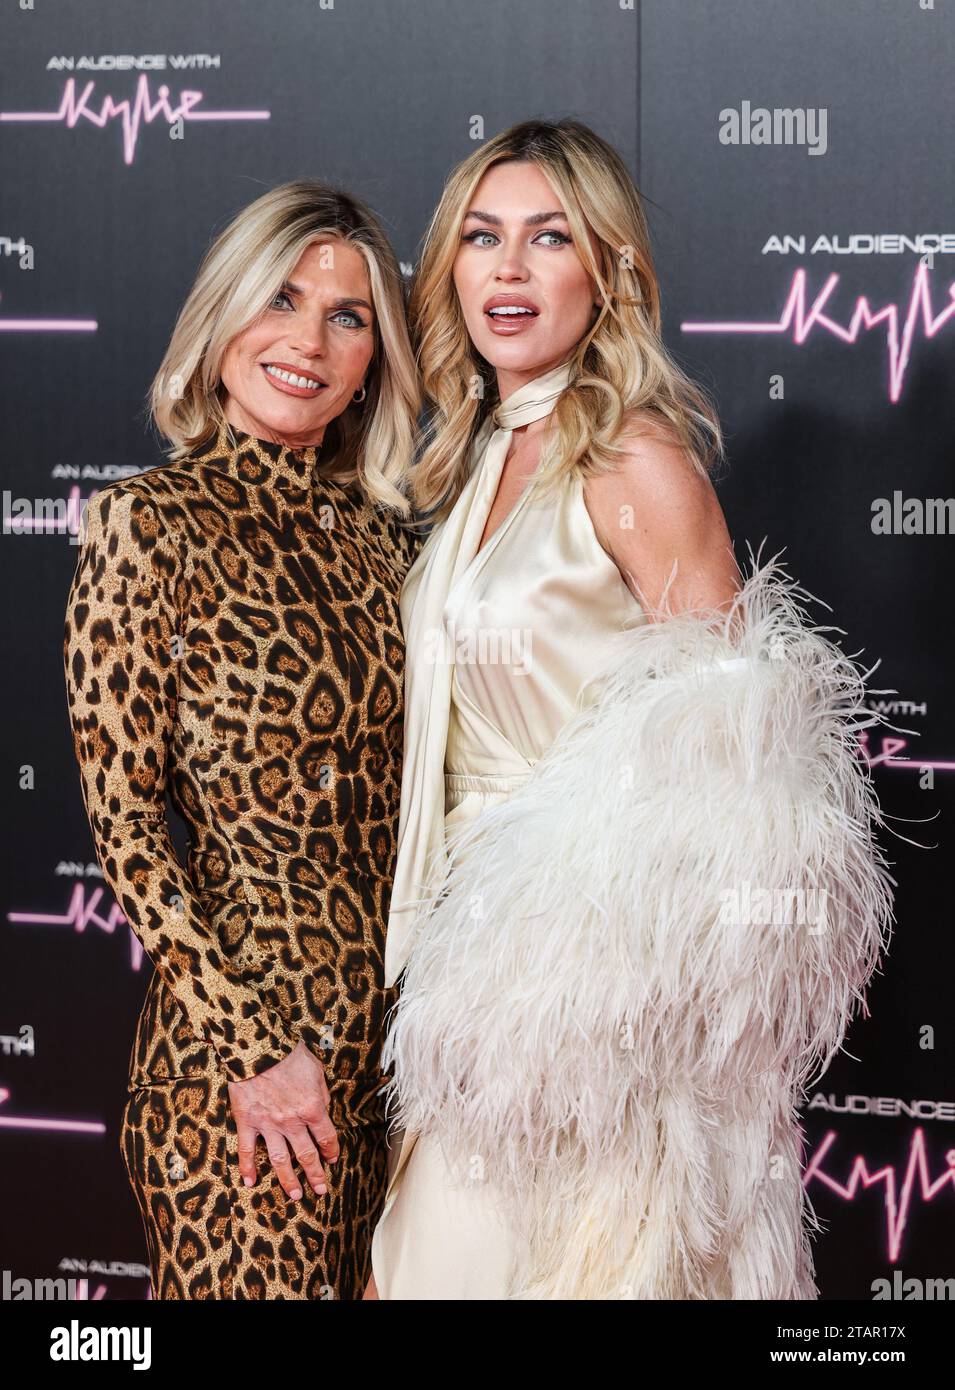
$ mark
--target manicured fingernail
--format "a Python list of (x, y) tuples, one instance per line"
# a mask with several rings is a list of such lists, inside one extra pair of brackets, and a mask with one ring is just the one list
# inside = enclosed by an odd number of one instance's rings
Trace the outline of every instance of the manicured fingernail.
[(254, 1180), (246, 1174), (243, 1179), (244, 1184), (248, 1187), (254, 1186)]
[(292, 1200), (297, 1200), (301, 1199), (302, 1195), (302, 1190), (296, 1187), (289, 1194)]

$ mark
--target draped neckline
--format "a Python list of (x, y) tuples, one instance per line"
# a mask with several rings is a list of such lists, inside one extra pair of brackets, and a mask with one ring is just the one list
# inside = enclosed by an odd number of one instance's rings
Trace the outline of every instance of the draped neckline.
[(478, 549), (497, 490), (514, 429), (548, 415), (575, 372), (573, 362), (566, 362), (525, 384), (495, 407), (474, 439), (475, 464), (454, 506), (435, 534), (433, 548), (422, 552), (423, 568), (413, 580), (417, 585), (404, 627), (408, 652), (405, 679), (405, 738), (398, 851), (386, 942), (385, 983), (390, 986), (401, 972), (412, 947), (418, 910), (441, 882), (447, 863), (444, 840), (444, 771), (453, 669), (444, 652), (446, 621), (458, 599), (494, 553), (526, 504), (533, 488), (533, 476), (510, 511), (482, 548)]

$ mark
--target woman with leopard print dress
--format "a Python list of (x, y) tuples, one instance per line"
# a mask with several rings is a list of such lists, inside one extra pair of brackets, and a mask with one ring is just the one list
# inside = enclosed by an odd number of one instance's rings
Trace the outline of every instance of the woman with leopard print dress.
[[(173, 445), (168, 463), (103, 488), (87, 505), (86, 535), (69, 598), (64, 645), (67, 692), (85, 803), (104, 876), (154, 966), (133, 1047), (120, 1144), (145, 1227), (155, 1299), (356, 1299), (370, 1274), (370, 1239), (385, 1192), (387, 1157), (380, 1051), (384, 1018), (395, 997), (383, 984), (384, 932), (395, 860), (402, 736), (403, 647), (397, 598), (415, 551), (405, 490), (418, 397), (397, 263), (377, 220), (361, 203), (310, 180), (278, 187), (241, 212), (209, 248), (150, 393), (153, 420)], [(166, 818), (166, 791), (190, 830), (187, 867), (177, 860)]]

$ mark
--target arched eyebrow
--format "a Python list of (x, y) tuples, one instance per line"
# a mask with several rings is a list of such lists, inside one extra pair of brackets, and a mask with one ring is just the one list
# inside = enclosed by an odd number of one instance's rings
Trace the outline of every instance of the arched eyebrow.
[[(532, 214), (524, 219), (524, 225), (531, 226), (559, 219), (564, 221), (568, 220), (562, 209)], [(470, 218), (498, 226), (502, 224), (502, 219), (493, 213), (477, 210), (470, 210), (465, 215), (465, 219)]]
[[(339, 298), (332, 302), (334, 308), (341, 308), (362, 307), (373, 313), (373, 306), (367, 301), (360, 297)], [(304, 295), (304, 289), (290, 281), (285, 281), (282, 286), (282, 290), (287, 290), (297, 295)]]

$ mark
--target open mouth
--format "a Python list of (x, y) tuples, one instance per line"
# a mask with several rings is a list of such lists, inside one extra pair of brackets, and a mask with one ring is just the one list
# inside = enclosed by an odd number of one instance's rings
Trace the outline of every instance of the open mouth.
[(494, 319), (499, 319), (528, 316), (535, 317), (537, 316), (536, 312), (522, 306), (497, 306), (487, 311), (488, 315)]
[(525, 328), (539, 316), (539, 311), (534, 304), (523, 296), (502, 294), (489, 299), (484, 306), (484, 313), (496, 332), (510, 333), (519, 331)]
[(263, 364), (264, 371), (274, 385), (284, 391), (302, 395), (315, 394), (328, 384), (321, 379), (313, 375), (294, 371), (274, 364)]

